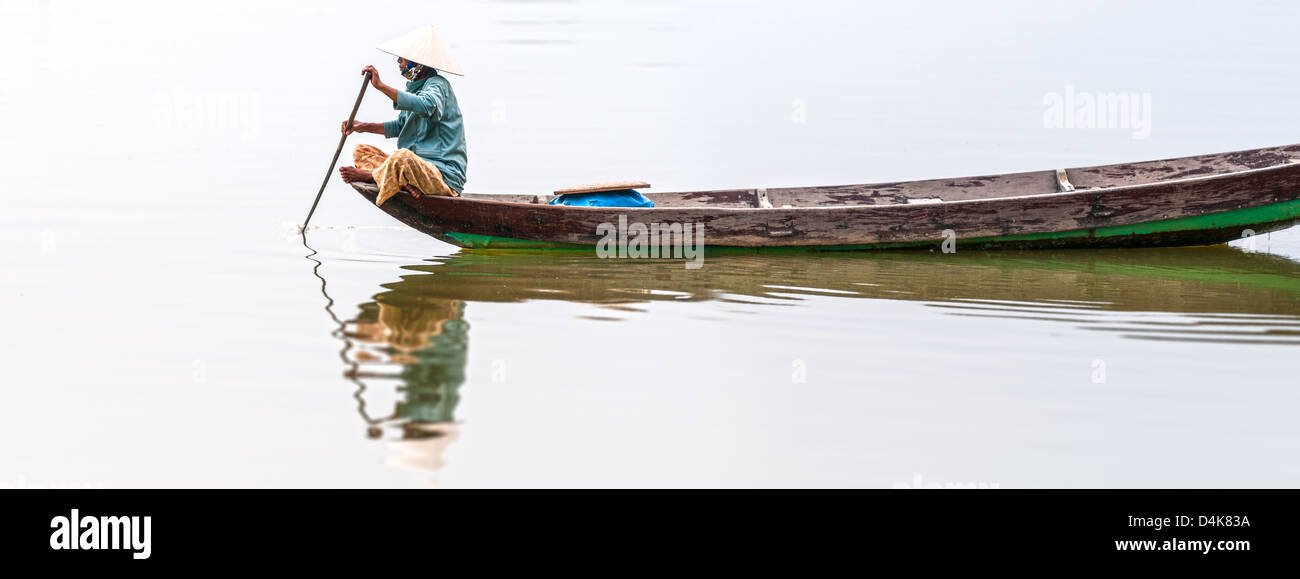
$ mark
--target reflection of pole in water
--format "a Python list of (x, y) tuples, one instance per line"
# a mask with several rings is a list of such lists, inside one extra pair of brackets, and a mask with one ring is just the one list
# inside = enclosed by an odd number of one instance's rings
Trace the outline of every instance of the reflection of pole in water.
[[(311, 253), (305, 257), (316, 263), (312, 273), (320, 280), (327, 313), (338, 326), (331, 334), (345, 343), (339, 354), (346, 367), (343, 376), (358, 386), (353, 395), (362, 418), (367, 422), (367, 438), (383, 439), (386, 427), (396, 428), (397, 437), (389, 440), (389, 448), (396, 453), (385, 460), (388, 465), (435, 472), (443, 465), (442, 455), (448, 445), (459, 437), (459, 429), (454, 416), (467, 361), (468, 323), (463, 320), (464, 301), (420, 296), (418, 291), (403, 290), (404, 281), (388, 286), (390, 290), (375, 296), (375, 301), (359, 305), (359, 315), (345, 323), (333, 311), (334, 300), (326, 292), (326, 280), (319, 272), (322, 262), (314, 258), (316, 251), (306, 244), (305, 232), (302, 243)], [(394, 390), (398, 397), (392, 412), (385, 416), (372, 417), (367, 407), (368, 379), (397, 380)]]

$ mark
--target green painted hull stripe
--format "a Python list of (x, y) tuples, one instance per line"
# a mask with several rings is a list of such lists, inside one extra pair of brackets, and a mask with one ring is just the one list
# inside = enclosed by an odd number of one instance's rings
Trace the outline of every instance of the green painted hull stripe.
[[(1300, 219), (1300, 199), (1270, 205), (1197, 216), (1147, 222), (1137, 224), (1043, 233), (986, 237), (957, 240), (960, 245), (995, 243), (1011, 243), (1024, 241), (1065, 240), (1079, 238), (1101, 238), (1135, 236), (1186, 231), (1213, 230), (1279, 222)], [(572, 249), (591, 250), (593, 246), (461, 233), (448, 233), (444, 235), (467, 247), (478, 249)], [(818, 246), (787, 246), (760, 248), (764, 250), (808, 251), (912, 248), (936, 245), (940, 240), (932, 241)], [(706, 249), (736, 249), (751, 251), (757, 248), (710, 247)]]

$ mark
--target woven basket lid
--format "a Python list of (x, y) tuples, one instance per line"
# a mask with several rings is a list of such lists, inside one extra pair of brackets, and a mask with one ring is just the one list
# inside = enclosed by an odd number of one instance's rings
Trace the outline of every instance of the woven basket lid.
[(641, 181), (608, 181), (575, 186), (557, 190), (553, 193), (558, 195), (601, 192), (633, 189), (650, 188), (651, 184)]

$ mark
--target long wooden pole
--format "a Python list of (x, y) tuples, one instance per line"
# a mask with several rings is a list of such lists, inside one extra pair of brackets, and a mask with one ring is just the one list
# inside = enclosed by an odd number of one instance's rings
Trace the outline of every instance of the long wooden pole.
[[(343, 148), (347, 137), (347, 133), (343, 133), (341, 138), (317, 195), (302, 226), (302, 230), (305, 231), (320, 200)], [(363, 82), (355, 103), (348, 118), (347, 125), (349, 129), (351, 128), (356, 114), (362, 101), (366, 89), (366, 85), (370, 83), (371, 73), (367, 70), (364, 74)]]

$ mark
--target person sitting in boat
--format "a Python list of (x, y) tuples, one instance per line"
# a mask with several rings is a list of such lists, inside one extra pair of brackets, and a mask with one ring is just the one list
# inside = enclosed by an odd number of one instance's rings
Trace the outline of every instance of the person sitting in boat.
[(370, 85), (389, 98), (400, 113), (396, 120), (380, 123), (344, 121), (341, 128), (346, 135), (355, 132), (381, 134), (388, 138), (397, 138), (397, 150), (390, 156), (372, 145), (358, 144), (353, 151), (354, 166), (341, 167), (340, 172), (345, 182), (368, 181), (377, 183), (380, 189), (375, 202), (379, 206), (402, 190), (415, 195), (459, 196), (466, 179), (467, 153), (461, 112), (450, 83), (439, 71), (464, 76), (431, 26), (427, 26), (378, 46), (380, 50), (398, 57), (399, 69), (408, 82), (404, 91), (384, 84), (374, 66), (365, 66), (363, 73), (370, 72)]

